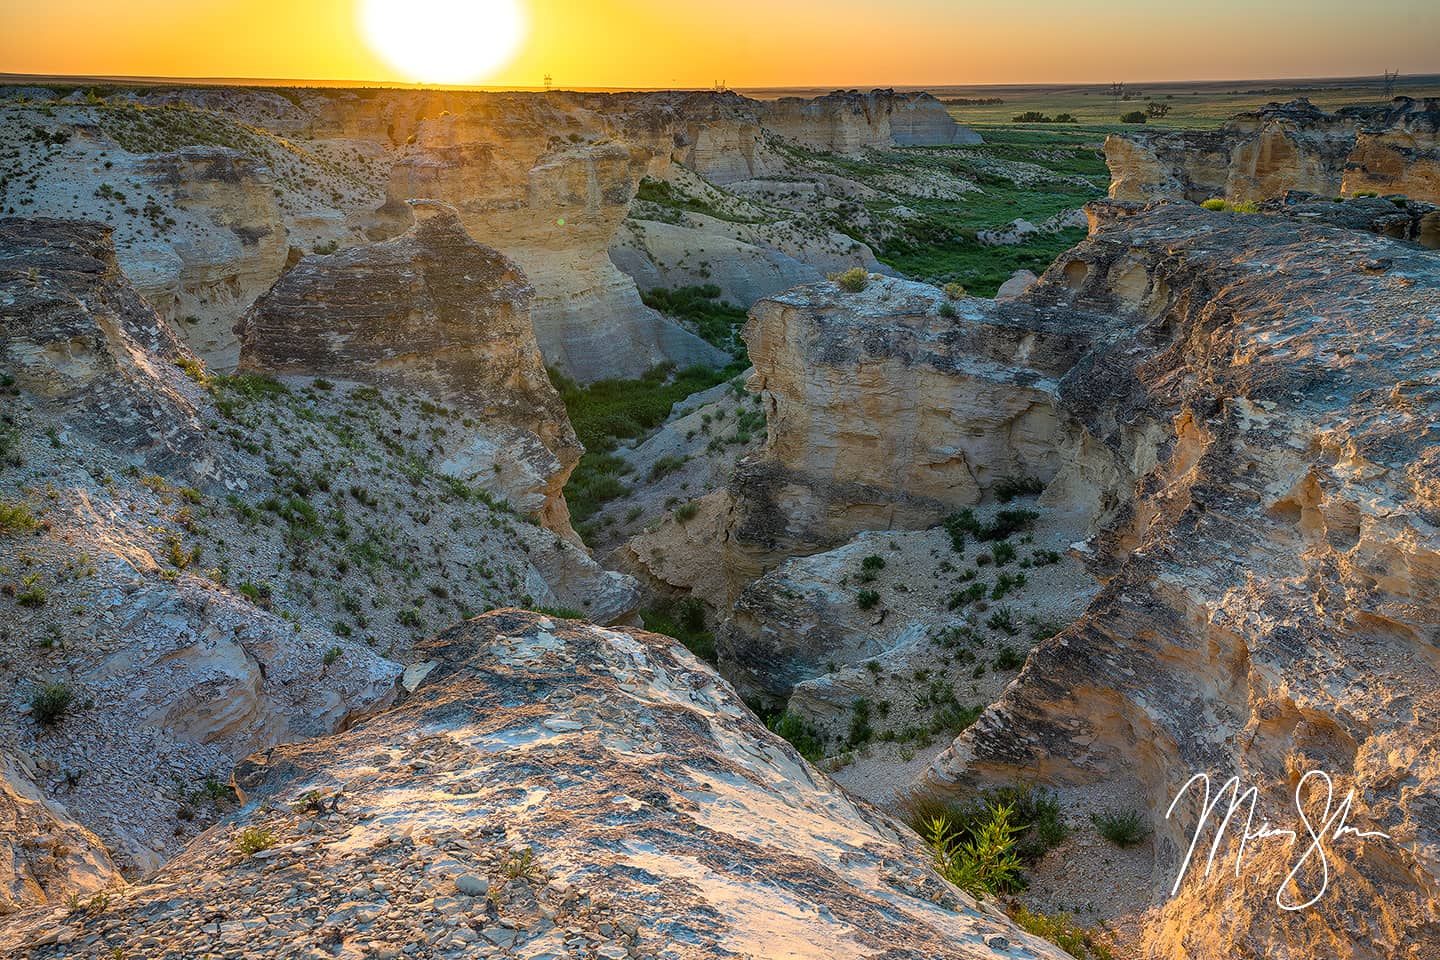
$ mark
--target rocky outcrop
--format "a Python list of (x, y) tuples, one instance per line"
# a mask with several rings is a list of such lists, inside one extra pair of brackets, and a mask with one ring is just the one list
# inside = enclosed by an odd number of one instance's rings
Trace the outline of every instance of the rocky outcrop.
[[(433, 956), (464, 956), (499, 947), (523, 956), (567, 955), (574, 943), (603, 956), (821, 956), (914, 958), (1061, 957), (1065, 954), (978, 905), (934, 874), (930, 854), (907, 829), (847, 795), (756, 722), (725, 682), (667, 638), (636, 631), (616, 632), (515, 611), (499, 611), (453, 628), (420, 647), (422, 681), (408, 701), (341, 734), (255, 756), (237, 768), (235, 779), (247, 802), (233, 827), (211, 830), (151, 882), (127, 889), (98, 914), (22, 914), (0, 923), (0, 950), (38, 958), (155, 942), (185, 954), (210, 949), (217, 928), (245, 932), (247, 951), (275, 956), (321, 937), (342, 950), (383, 955), (420, 941)], [(249, 858), (235, 847), (243, 829), (274, 844)]]
[(1401, 98), (1383, 107), (1345, 107), (1330, 115), (1302, 99), (1235, 116), (1217, 131), (1136, 132), (1106, 137), (1105, 151), (1112, 178), (1110, 197), (1126, 201), (1175, 196), (1197, 202), (1216, 197), (1244, 203), (1278, 197), (1291, 190), (1331, 197), (1366, 192), (1402, 194), (1419, 201), (1440, 202), (1440, 101)]
[(138, 240), (120, 249), (119, 262), (138, 290), (165, 316), (184, 324), (191, 347), (222, 369), (236, 362), (235, 340), (229, 329), (234, 317), (274, 283), (285, 267), (290, 243), (277, 196), (278, 186), (271, 170), (250, 154), (228, 147), (196, 146), (172, 153), (143, 156), (134, 163), (139, 188), (160, 192), (185, 225), (161, 239)]
[(422, 394), (484, 425), (470, 440), (446, 452), (442, 469), (466, 482), (498, 487), (497, 493), (558, 531), (570, 532), (562, 488), (582, 453), (561, 400), (549, 381), (530, 321), (533, 290), (512, 260), (471, 240), (452, 207), (422, 202), (416, 205), (418, 223), (403, 237), (330, 255), (306, 257), (254, 305), (238, 327), (242, 370), (343, 379)]
[[(931, 784), (969, 788), (1022, 778), (1066, 790), (1104, 789), (1137, 805), (1154, 833), (1153, 907), (1142, 932), (1146, 957), (1232, 956), (1237, 944), (1262, 944), (1277, 957), (1419, 957), (1440, 940), (1437, 734), (1425, 719), (1440, 709), (1433, 633), (1440, 601), (1434, 590), (1440, 547), (1433, 525), (1437, 479), (1429, 404), (1436, 385), (1430, 327), (1440, 312), (1440, 279), (1431, 253), (1393, 239), (1296, 220), (1203, 211), (1186, 204), (1093, 207), (1093, 237), (1061, 258), (1027, 299), (1069, 303), (1076, 327), (1094, 310), (1122, 321), (1058, 376), (1057, 415), (1077, 426), (1095, 464), (1108, 459), (1122, 503), (1085, 548), (1104, 586), (1077, 624), (1040, 645), (999, 702), (931, 766)], [(1261, 817), (1278, 828), (1298, 828), (1293, 793), (1312, 769), (1335, 779), (1338, 801), (1353, 789), (1348, 826), (1389, 836), (1326, 838), (1325, 869), (1313, 854), (1286, 883), (1304, 845), (1251, 833), (1245, 845), (1239, 822), (1217, 840), (1216, 875), (1203, 876), (1207, 829), (1190, 874), (1170, 898), (1200, 813), (1192, 796), (1166, 818), (1169, 803), (1196, 772), (1257, 787)], [(1304, 807), (1316, 823), (1324, 797), (1307, 792)], [(1292, 905), (1320, 896), (1307, 910), (1277, 909), (1276, 890)], [(1243, 844), (1242, 885), (1228, 877)]]
[(119, 874), (100, 840), (75, 822), (35, 786), (33, 772), (24, 769), (18, 761), (0, 751), (0, 835), (6, 839), (0, 845), (0, 918), (24, 906), (62, 901), (69, 896), (92, 895), (120, 881)]
[(418, 196), (452, 202), (472, 237), (505, 252), (519, 263), (537, 292), (533, 315), (536, 337), (547, 362), (583, 382), (610, 376), (635, 377), (661, 362), (723, 364), (725, 354), (644, 306), (633, 283), (615, 268), (606, 250), (625, 215), (651, 155), (645, 148), (603, 138), (596, 121), (566, 114), (542, 98), (513, 97), (498, 101), (473, 98), (457, 110), (422, 120), (399, 151), (387, 188), (392, 205)]
[(735, 503), (723, 552), (730, 597), (782, 559), (839, 545), (861, 530), (926, 528), (958, 507), (981, 502), (996, 481), (1009, 475), (1053, 479), (1066, 457), (1060, 448), (1065, 432), (1052, 402), (1058, 379), (1112, 322), (1098, 313), (1078, 323), (1073, 312), (1041, 301), (1004, 303), (968, 298), (950, 303), (935, 287), (873, 275), (864, 291), (852, 294), (831, 281), (799, 288), (756, 304), (743, 332), (755, 370), (748, 387), (764, 394), (768, 408), (769, 438), (760, 456), (740, 463), (729, 487)]
[(955, 122), (941, 102), (927, 93), (897, 93), (891, 89), (875, 89), (865, 93), (855, 90), (840, 90), (815, 98), (784, 97), (764, 104), (762, 122), (765, 128), (786, 139), (812, 149), (843, 153), (855, 153), (867, 148), (885, 148), (893, 146), (976, 144), (982, 142), (977, 134)]
[(1288, 193), (1282, 197), (1265, 201), (1259, 205), (1261, 211), (1268, 214), (1294, 218), (1303, 222), (1330, 224), (1353, 230), (1368, 231), (1394, 239), (1410, 241), (1431, 249), (1440, 249), (1440, 207), (1421, 202), (1396, 198), (1358, 197), (1338, 201), (1301, 193)]
[(199, 363), (174, 333), (139, 296), (119, 267), (108, 226), (59, 220), (0, 218), (0, 294), (5, 323), (0, 326), (0, 360), (15, 388), (37, 398), (47, 412), (126, 455), (133, 464), (187, 478), (191, 483), (214, 484), (224, 480), (223, 461), (204, 454), (197, 439), (203, 428), (198, 413), (204, 394), (177, 368), (180, 363)]

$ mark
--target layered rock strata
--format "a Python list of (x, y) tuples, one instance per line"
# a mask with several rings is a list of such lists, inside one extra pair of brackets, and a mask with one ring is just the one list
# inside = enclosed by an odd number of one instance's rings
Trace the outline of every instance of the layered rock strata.
[(1402, 194), (1418, 201), (1440, 202), (1440, 100), (1399, 98), (1381, 107), (1346, 107), (1329, 114), (1302, 99), (1235, 116), (1216, 131), (1175, 131), (1110, 135), (1104, 147), (1112, 178), (1110, 197), (1123, 200), (1177, 197), (1199, 202), (1214, 196), (1244, 203), (1278, 197), (1289, 191), (1302, 191), (1328, 197), (1361, 193)]
[[(102, 913), (24, 913), (0, 923), (0, 950), (37, 959), (162, 940), (181, 954), (210, 949), (216, 929), (245, 931), (247, 951), (275, 956), (322, 942), (343, 952), (385, 954), (421, 942), (427, 955), (447, 958), (499, 947), (520, 956), (565, 955), (580, 944), (602, 956), (717, 958), (739, 955), (864, 958), (1056, 958), (1066, 955), (970, 899), (933, 873), (930, 854), (909, 830), (840, 790), (757, 722), (726, 683), (667, 638), (636, 631), (618, 632), (517, 611), (499, 611), (454, 627), (417, 649), (423, 680), (404, 704), (339, 734), (252, 757), (235, 771), (246, 802), (234, 825), (209, 831), (154, 879), (115, 895)], [(248, 856), (236, 845), (242, 836), (268, 836), (270, 847)]]

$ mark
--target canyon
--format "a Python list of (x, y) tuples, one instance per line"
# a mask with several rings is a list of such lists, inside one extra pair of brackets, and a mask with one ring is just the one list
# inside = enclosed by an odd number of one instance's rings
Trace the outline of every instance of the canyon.
[[(1111, 198), (1088, 172), (1101, 146), (987, 146), (930, 95), (882, 89), (760, 101), (729, 92), (505, 93), (417, 90), (0, 87), (0, 526), (0, 952), (24, 957), (221, 955), (627, 957), (1432, 957), (1440, 940), (1437, 608), (1434, 321), (1440, 316), (1435, 100), (1324, 112), (1300, 100), (1236, 117), (1217, 130), (1113, 133), (1104, 140)], [(1172, 894), (1200, 810), (1167, 806), (1196, 772), (1255, 786), (1263, 810), (1284, 812), (1310, 770), (1332, 776), (1357, 836), (1287, 877), (1296, 853), (1273, 839), (1220, 834), (1215, 858), (1244, 856), (1245, 884), (1192, 871)], [(1056, 825), (1039, 849), (1032, 821), (1014, 828), (1029, 889), (973, 889), (924, 817), (1005, 807)], [(956, 283), (949, 247), (983, 259), (985, 297)], [(1303, 912), (1276, 909), (1276, 889), (1325, 894)], [(985, 231), (947, 220), (968, 206), (993, 208)], [(1119, 843), (1102, 823), (1133, 814), (1133, 842)]]

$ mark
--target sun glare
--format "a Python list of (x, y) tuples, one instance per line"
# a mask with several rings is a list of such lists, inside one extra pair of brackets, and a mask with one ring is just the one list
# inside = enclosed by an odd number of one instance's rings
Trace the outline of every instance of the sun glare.
[(373, 50), (393, 67), (415, 81), (454, 84), (480, 81), (490, 76), (514, 57), (525, 35), (526, 22), (519, 0), (361, 0), (360, 14), (365, 37)]

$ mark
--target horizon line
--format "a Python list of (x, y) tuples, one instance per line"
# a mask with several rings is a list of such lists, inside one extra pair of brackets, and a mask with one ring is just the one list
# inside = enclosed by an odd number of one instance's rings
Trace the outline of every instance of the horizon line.
[[(0, 71), (0, 84), (82, 82), (128, 84), (299, 87), (454, 91), (461, 92), (546, 92), (544, 84), (444, 84), (382, 80), (222, 76), (212, 77), (114, 74), (71, 74), (15, 73)], [(927, 83), (763, 84), (723, 85), (728, 92), (891, 89), (921, 91), (933, 88), (988, 88), (1085, 87), (1108, 88), (1114, 81), (999, 81), (977, 82), (948, 81)], [(1240, 83), (1307, 84), (1346, 82), (1352, 85), (1365, 81), (1383, 82), (1383, 74), (1297, 77), (1230, 77), (1120, 81), (1129, 86), (1174, 86)], [(714, 91), (716, 86), (679, 84), (664, 86), (577, 84), (548, 87), (551, 92), (607, 92)], [(1399, 80), (1440, 80), (1440, 72), (1401, 74)]]

